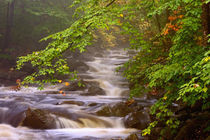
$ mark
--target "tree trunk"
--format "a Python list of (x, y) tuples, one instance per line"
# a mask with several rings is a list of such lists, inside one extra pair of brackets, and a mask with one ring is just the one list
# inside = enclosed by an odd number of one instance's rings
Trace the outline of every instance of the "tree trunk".
[(8, 2), (7, 11), (6, 27), (5, 37), (4, 44), (3, 53), (5, 50), (5, 49), (10, 47), (11, 35), (11, 31), (13, 24), (14, 12), (15, 4), (15, 0), (14, 0), (10, 2)]
[(204, 37), (203, 41), (203, 45), (205, 46), (209, 45), (208, 42), (208, 34), (210, 34), (210, 2), (207, 4), (203, 4), (202, 7), (202, 12), (203, 10), (202, 14), (201, 18), (202, 18), (203, 35), (204, 36), (203, 39)]
[(166, 14), (165, 24), (169, 22), (168, 16), (169, 18), (170, 14), (170, 10), (167, 8), (165, 12), (166, 13), (165, 16)]
[(159, 33), (161, 33), (161, 24), (160, 23), (158, 14), (155, 15), (155, 16), (157, 23), (157, 25)]

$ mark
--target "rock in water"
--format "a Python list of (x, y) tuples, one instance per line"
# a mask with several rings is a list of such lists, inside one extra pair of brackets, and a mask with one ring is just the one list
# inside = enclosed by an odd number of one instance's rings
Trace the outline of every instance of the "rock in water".
[(129, 114), (124, 118), (125, 126), (129, 128), (136, 128), (141, 130), (146, 128), (150, 122), (150, 117), (148, 113), (144, 111), (139, 111), (137, 112), (133, 112)]
[(111, 116), (124, 117), (130, 113), (133, 112), (138, 111), (143, 109), (143, 107), (139, 105), (133, 104), (129, 106), (130, 105), (128, 105), (124, 102), (119, 102), (119, 103), (112, 105), (108, 105), (104, 107), (100, 110), (96, 112), (97, 115), (104, 116), (109, 116), (107, 117)]
[(54, 117), (47, 111), (42, 110), (38, 109), (33, 109), (29, 108), (26, 112), (26, 118), (23, 120), (22, 125), (22, 126), (26, 126), (34, 129), (52, 129), (56, 128), (56, 125)]

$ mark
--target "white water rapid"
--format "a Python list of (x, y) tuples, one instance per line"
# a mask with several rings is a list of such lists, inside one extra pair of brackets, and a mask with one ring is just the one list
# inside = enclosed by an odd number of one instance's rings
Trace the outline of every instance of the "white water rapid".
[[(81, 95), (87, 91), (74, 91), (66, 92), (65, 97), (58, 93), (58, 90), (64, 85), (60, 84), (53, 86), (49, 86), (41, 91), (37, 90), (36, 87), (23, 88), (19, 91), (13, 91), (8, 87), (0, 86), (0, 140), (73, 140), (101, 140), (124, 139), (133, 132), (136, 132), (136, 129), (130, 128), (125, 128), (122, 118), (113, 116), (109, 117), (101, 116), (97, 116), (96, 112), (104, 106), (118, 103), (126, 100), (128, 98), (124, 96), (127, 92), (129, 90), (127, 81), (121, 76), (122, 75), (114, 70), (128, 60), (128, 54), (122, 49), (116, 49), (112, 50), (107, 50), (97, 57), (93, 57), (95, 60), (84, 62), (89, 66), (89, 70), (83, 73), (78, 73), (82, 77), (87, 77), (82, 80), (89, 82), (99, 82), (99, 87), (105, 91), (105, 95), (91, 95), (85, 96)], [(27, 120), (23, 123), (22, 120), (27, 116), (28, 108), (42, 110), (50, 112), (44, 115), (51, 119), (50, 129), (33, 129), (22, 124), (28, 124)]]
[(90, 69), (87, 74), (93, 77), (94, 78), (93, 81), (96, 81), (100, 83), (100, 87), (104, 90), (106, 91), (106, 95), (109, 96), (121, 96), (122, 92), (128, 90), (127, 83), (123, 77), (118, 73), (116, 72), (116, 68), (123, 64), (124, 63), (128, 60), (128, 57), (125, 51), (121, 50), (115, 50), (113, 51), (109, 51), (105, 52), (104, 57), (95, 57), (95, 60), (87, 63), (90, 67)]

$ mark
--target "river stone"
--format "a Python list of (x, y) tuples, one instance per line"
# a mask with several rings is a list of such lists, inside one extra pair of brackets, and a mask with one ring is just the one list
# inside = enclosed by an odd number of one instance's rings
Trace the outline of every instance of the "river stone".
[(26, 116), (25, 118), (22, 122), (22, 126), (24, 126), (34, 129), (55, 129), (56, 127), (56, 125), (54, 117), (47, 111), (42, 110), (38, 109), (33, 109), (29, 108), (26, 112)]
[(57, 91), (45, 91), (42, 93), (49, 94), (61, 94)]
[(90, 96), (99, 95), (105, 95), (106, 94), (104, 90), (101, 88), (97, 86), (92, 86), (88, 88), (88, 93), (82, 95), (92, 95)]
[(143, 111), (132, 112), (127, 115), (124, 119), (125, 126), (129, 128), (136, 128), (141, 130), (146, 128), (150, 122), (150, 117), (148, 113), (142, 110)]
[(83, 86), (79, 86), (78, 83), (78, 81), (74, 81), (70, 82), (70, 84), (71, 85), (60, 88), (60, 90), (67, 91), (74, 91), (81, 90), (85, 90), (92, 86), (97, 86), (98, 88), (99, 85), (100, 84), (94, 81), (85, 81), (81, 80), (80, 82), (84, 85)]
[[(86, 89), (85, 86), (80, 86), (78, 85), (78, 81), (74, 81), (69, 83), (71, 84), (68, 86), (63, 87), (58, 90), (67, 91), (71, 91), (84, 90)], [(82, 81), (82, 83), (83, 83), (83, 82)]]
[(131, 105), (128, 105), (124, 102), (120, 102), (118, 103), (113, 105), (109, 105), (105, 106), (100, 110), (96, 112), (96, 114), (102, 116), (106, 116), (110, 117), (111, 116), (124, 117), (128, 114), (132, 112), (133, 112), (143, 109), (143, 107), (139, 105), (138, 105), (135, 103)]
[(129, 135), (125, 140), (148, 140), (148, 138), (144, 137), (141, 136), (141, 133), (133, 133)]
[(80, 72), (85, 72), (89, 70), (89, 66), (80, 60), (77, 59), (75, 62), (75, 58), (72, 58), (68, 60), (68, 64), (71, 66), (70, 69), (72, 71), (76, 70)]
[(91, 107), (93, 106), (97, 106), (99, 104), (97, 103), (91, 103), (87, 105)]
[(83, 93), (83, 94), (80, 95), (88, 96), (101, 95), (105, 95), (105, 91), (101, 88), (100, 87), (99, 83), (95, 81), (85, 81), (81, 80), (80, 82), (84, 85), (83, 86), (79, 86), (78, 83), (78, 81), (70, 82), (70, 84), (71, 85), (60, 88), (60, 90), (67, 91), (86, 91), (84, 90), (88, 91)]
[(80, 101), (64, 101), (60, 104), (72, 104), (80, 106), (83, 106), (84, 104), (84, 102)]
[[(76, 68), (74, 69), (81, 73), (83, 73), (89, 70), (89, 66), (83, 62), (79, 61), (73, 64), (76, 65), (74, 67)], [(71, 64), (71, 66), (72, 66), (72, 65)]]

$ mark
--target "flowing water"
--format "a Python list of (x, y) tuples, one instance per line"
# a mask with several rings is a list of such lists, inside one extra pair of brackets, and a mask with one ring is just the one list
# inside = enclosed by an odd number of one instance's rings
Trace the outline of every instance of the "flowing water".
[[(76, 139), (87, 140), (98, 139), (102, 140), (115, 139), (124, 139), (130, 134), (138, 130), (131, 128), (125, 128), (121, 117), (107, 117), (97, 116), (95, 112), (105, 105), (110, 104), (115, 104), (126, 100), (128, 98), (123, 96), (128, 90), (128, 83), (119, 73), (115, 72), (116, 68), (128, 60), (128, 55), (123, 49), (116, 49), (114, 50), (108, 50), (104, 52), (98, 57), (94, 57), (94, 60), (85, 62), (89, 67), (89, 71), (78, 74), (85, 79), (83, 81), (95, 81), (99, 83), (100, 87), (104, 90), (106, 95), (90, 96), (85, 96), (79, 95), (86, 91), (74, 91), (67, 93), (65, 97), (60, 94), (49, 94), (54, 93), (64, 85), (60, 84), (46, 87), (45, 90), (40, 91), (36, 89), (36, 87), (23, 88), (19, 91), (13, 91), (8, 87), (0, 87), (0, 140), (26, 140), (31, 139), (38, 140), (69, 140)], [(54, 113), (47, 114), (55, 120), (55, 126), (51, 129), (39, 130), (41, 129), (32, 129), (18, 125), (25, 116), (25, 112), (29, 107), (43, 110), (47, 110)], [(59, 114), (66, 114), (64, 115), (57, 115)]]

